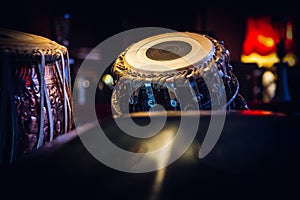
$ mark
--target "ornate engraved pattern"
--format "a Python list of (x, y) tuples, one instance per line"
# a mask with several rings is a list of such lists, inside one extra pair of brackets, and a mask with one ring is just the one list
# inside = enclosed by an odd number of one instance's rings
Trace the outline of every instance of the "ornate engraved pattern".
[[(41, 101), (40, 96), (41, 88), (37, 66), (33, 65), (29, 66), (22, 66), (17, 68), (14, 81), (16, 84), (14, 93), (15, 105), (16, 103), (19, 125), (19, 153), (27, 153), (33, 151), (36, 147), (39, 132), (40, 118), (40, 111), (41, 113), (40, 104)], [(56, 71), (54, 64), (50, 63), (45, 65), (45, 83), (50, 102), (51, 108), (48, 108), (46, 104), (45, 104), (42, 112), (44, 113), (44, 137), (43, 144), (50, 142), (49, 112), (52, 112), (54, 127), (53, 137), (56, 137), (61, 134), (65, 133), (64, 126), (64, 110), (69, 108), (64, 108), (63, 103), (64, 99), (63, 86)], [(67, 111), (71, 113), (71, 110)]]

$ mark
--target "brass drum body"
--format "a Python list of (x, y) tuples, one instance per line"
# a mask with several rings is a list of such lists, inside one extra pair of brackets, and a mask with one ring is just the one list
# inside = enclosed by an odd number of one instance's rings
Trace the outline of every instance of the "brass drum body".
[(43, 37), (32, 34), (5, 29), (0, 29), (0, 51), (1, 77), (0, 93), (1, 97), (1, 131), (2, 129), (0, 149), (2, 163), (11, 162), (18, 157), (39, 148), (52, 140), (59, 135), (66, 133), (72, 129), (72, 103), (70, 77), (70, 68), (67, 48), (55, 42)]

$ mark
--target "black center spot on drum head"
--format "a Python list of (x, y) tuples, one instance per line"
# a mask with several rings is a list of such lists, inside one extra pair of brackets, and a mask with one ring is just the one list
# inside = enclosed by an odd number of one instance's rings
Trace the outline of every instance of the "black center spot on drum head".
[(192, 51), (192, 47), (189, 43), (182, 41), (167, 41), (151, 46), (146, 52), (146, 56), (151, 59), (157, 61), (168, 61), (177, 59), (185, 56)]

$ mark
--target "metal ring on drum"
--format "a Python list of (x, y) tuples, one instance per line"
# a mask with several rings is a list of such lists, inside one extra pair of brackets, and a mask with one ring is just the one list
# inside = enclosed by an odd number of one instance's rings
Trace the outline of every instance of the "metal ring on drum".
[[(129, 103), (129, 112), (142, 112), (152, 110), (157, 105), (161, 105), (167, 110), (208, 110), (212, 108), (212, 104), (219, 108), (224, 107), (229, 110), (232, 109), (248, 109), (246, 101), (239, 93), (239, 84), (237, 78), (233, 73), (230, 63), (230, 52), (225, 48), (224, 43), (204, 34), (188, 32), (172, 32), (157, 35), (146, 38), (131, 45), (120, 54), (113, 64), (112, 68), (112, 72), (114, 79), (114, 86), (118, 85), (119, 89), (112, 92), (112, 106), (115, 117), (127, 112), (123, 110), (128, 108), (127, 104)], [(191, 101), (199, 103), (197, 109), (192, 103), (184, 106), (180, 105), (179, 93), (183, 96), (187, 93), (192, 93)], [(219, 100), (225, 96), (226, 99), (224, 104)], [(183, 87), (186, 80), (188, 83), (188, 87)]]
[[(1, 157), (0, 164), (6, 162), (11, 163), (20, 156), (39, 148), (52, 140), (59, 135), (69, 132), (72, 128), (73, 121), (69, 57), (67, 48), (47, 38), (41, 36), (13, 30), (2, 28), (0, 30), (0, 53), (1, 75), (0, 95), (1, 114), (0, 118), (1, 122), (0, 129), (4, 131), (0, 135), (0, 151)], [(11, 117), (6, 117), (7, 113), (11, 113)]]

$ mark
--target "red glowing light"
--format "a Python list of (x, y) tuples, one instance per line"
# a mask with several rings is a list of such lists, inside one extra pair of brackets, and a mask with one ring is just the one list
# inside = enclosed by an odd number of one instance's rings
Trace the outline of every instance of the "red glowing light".
[(276, 45), (279, 41), (280, 40), (279, 36), (277, 32), (272, 25), (271, 21), (271, 17), (261, 17), (257, 18), (253, 17), (249, 17), (246, 22), (246, 32), (244, 41), (242, 49), (244, 55), (249, 55), (252, 53), (257, 53), (260, 55), (267, 55), (271, 53), (276, 52)]

